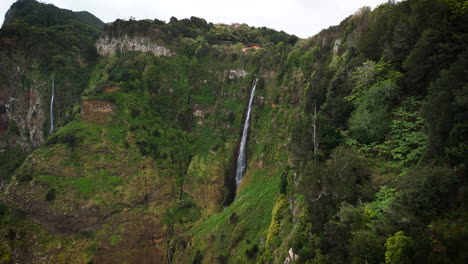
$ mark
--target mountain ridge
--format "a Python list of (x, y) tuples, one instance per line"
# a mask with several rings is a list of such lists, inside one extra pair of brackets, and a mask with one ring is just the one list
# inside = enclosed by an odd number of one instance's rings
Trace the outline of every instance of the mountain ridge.
[[(19, 19), (19, 20), (23, 19), (27, 23), (44, 24), (42, 25), (50, 26), (54, 24), (63, 24), (67, 20), (76, 20), (86, 24), (100, 28), (104, 27), (104, 23), (98, 18), (92, 14), (86, 11), (73, 11), (56, 7), (52, 4), (43, 4), (35, 0), (19, 0), (12, 4), (5, 15), (5, 19), (1, 27), (3, 27)], [(57, 20), (57, 18), (51, 15), (55, 13), (60, 13), (61, 20)]]

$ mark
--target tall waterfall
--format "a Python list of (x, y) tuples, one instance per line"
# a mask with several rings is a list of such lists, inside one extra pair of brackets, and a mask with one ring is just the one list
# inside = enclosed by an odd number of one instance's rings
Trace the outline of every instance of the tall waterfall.
[(53, 78), (52, 83), (52, 92), (50, 106), (50, 129), (49, 134), (51, 134), (53, 132), (54, 128), (54, 114), (53, 109), (55, 94), (55, 78)]
[(247, 139), (250, 120), (253, 101), (253, 99), (258, 78), (257, 77), (254, 81), (253, 86), (251, 93), (247, 112), (243, 130), (241, 141), (240, 143), (239, 154), (237, 161), (236, 170), (236, 185), (239, 185), (244, 175), (246, 167), (246, 158), (245, 151)]

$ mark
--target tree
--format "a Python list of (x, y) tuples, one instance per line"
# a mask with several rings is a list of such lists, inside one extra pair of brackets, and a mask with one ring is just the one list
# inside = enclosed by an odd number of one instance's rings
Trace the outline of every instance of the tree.
[(398, 190), (396, 194), (395, 201), (391, 206), (393, 211), (402, 217), (399, 218), (409, 218), (416, 217), (419, 221), (426, 222), (432, 217), (443, 211), (453, 201), (456, 194), (458, 180), (453, 170), (440, 167), (415, 167), (405, 175), (399, 178), (397, 185)]
[(413, 241), (410, 237), (405, 236), (404, 231), (399, 231), (392, 236), (388, 238), (385, 244), (386, 249), (385, 256), (385, 264), (397, 264), (412, 263), (411, 258), (411, 249)]
[(442, 72), (439, 79), (432, 83), (429, 88), (429, 93), (427, 97), (427, 103), (423, 110), (428, 125), (429, 149), (429, 153), (431, 157), (437, 157), (447, 159), (455, 165), (465, 162), (468, 154), (468, 122), (465, 117), (468, 116), (468, 78), (465, 71), (468, 67), (468, 52), (463, 52), (458, 59), (449, 69)]
[(384, 137), (390, 129), (391, 121), (391, 113), (390, 109), (392, 105), (392, 101), (398, 96), (399, 87), (392, 81), (385, 81), (371, 87), (369, 90), (360, 97), (356, 99), (357, 108), (352, 114), (349, 120), (349, 128), (353, 137), (364, 143), (378, 142), (384, 138)]
[(315, 102), (314, 103), (314, 109), (312, 125), (312, 132), (314, 151), (314, 156), (317, 156), (319, 148), (318, 130), (317, 121), (317, 106)]
[(466, 0), (444, 0), (449, 6), (452, 13), (454, 17), (462, 16), (463, 15), (467, 12), (468, 8), (468, 1)]
[(159, 69), (154, 65), (153, 64), (146, 66), (146, 67), (142, 75), (142, 77), (144, 84), (145, 88), (155, 94), (159, 91), (160, 87), (160, 78), (161, 80)]

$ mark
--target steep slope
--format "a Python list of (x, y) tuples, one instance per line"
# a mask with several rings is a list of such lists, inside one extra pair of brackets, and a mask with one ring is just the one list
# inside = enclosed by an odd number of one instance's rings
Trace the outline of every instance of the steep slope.
[[(59, 243), (67, 243), (60, 237), (66, 235), (68, 241), (81, 245), (81, 249), (65, 247), (60, 254), (49, 253), (50, 261), (90, 261), (114, 264), (116, 260), (164, 262), (167, 257), (167, 244), (173, 236), (184, 232), (194, 221), (220, 211), (233, 191), (229, 188), (238, 138), (243, 120), (244, 102), (248, 97), (255, 67), (252, 63), (253, 54), (242, 54), (241, 50), (227, 46), (214, 48), (204, 43), (183, 42), (170, 47), (177, 51), (171, 56), (156, 57), (150, 53), (122, 50), (115, 56), (100, 58), (88, 88), (84, 92), (80, 115), (51, 136), (45, 145), (34, 151), (17, 171), (6, 192), (5, 201), (7, 205), (28, 215), (27, 219), (20, 220), (20, 224), (9, 223), (10, 228), (24, 232), (31, 243), (9, 247), (13, 258), (21, 261), (36, 262), (44, 249)], [(47, 239), (40, 241), (31, 237), (35, 231), (33, 221), (52, 234)], [(204, 56), (195, 56), (197, 50), (203, 50)], [(190, 60), (181, 50), (193, 54)]]
[[(119, 20), (106, 26), (95, 44), (100, 55), (80, 91), (71, 97), (79, 103), (72, 121), (64, 125), (23, 161), (5, 155), (12, 168), (21, 164), (2, 193), (0, 240), (0, 253), (3, 262), (36, 263), (421, 263), (466, 263), (466, 203), (467, 111), (467, 14), (465, 4), (452, 1), (408, 0), (400, 3), (388, 2), (373, 10), (364, 7), (337, 26), (332, 27), (307, 40), (263, 28), (214, 25), (196, 17), (166, 23), (158, 20), (126, 21)], [(254, 101), (247, 151), (247, 172), (238, 188), (233, 184), (238, 147), (252, 84), (255, 77), (259, 79)], [(260, 42), (262, 49), (244, 52), (241, 48)], [(12, 135), (14, 126), (8, 126), (8, 135)], [(12, 51), (5, 58), (16, 58)], [(59, 52), (67, 52), (66, 45)]]
[[(336, 27), (332, 27), (307, 40), (301, 41), (287, 54), (287, 58), (281, 57), (281, 46), (272, 47), (262, 54), (261, 71), (273, 73), (274, 79), (266, 80), (265, 87), (272, 87), (265, 101), (274, 102), (274, 112), (287, 113), (283, 122), (281, 114), (267, 117), (268, 122), (253, 127), (254, 138), (259, 132), (271, 136), (284, 132), (289, 152), (280, 158), (280, 149), (268, 148), (262, 156), (251, 156), (249, 167), (255, 180), (239, 190), (237, 198), (230, 207), (196, 226), (174, 243), (180, 255), (176, 262), (193, 263), (363, 263), (392, 263), (463, 262), (466, 258), (461, 241), (468, 235), (462, 228), (466, 223), (466, 135), (459, 134), (467, 122), (459, 117), (467, 114), (467, 108), (457, 103), (466, 100), (466, 66), (467, 13), (461, 11), (462, 7), (446, 1), (406, 1), (398, 4), (387, 3), (374, 10), (363, 8)], [(258, 163), (269, 168), (270, 173), (255, 173)], [(266, 128), (277, 123), (282, 124), (269, 132)], [(446, 232), (448, 224), (458, 231)], [(268, 163), (261, 158), (272, 157)], [(270, 224), (265, 219), (271, 215)], [(267, 146), (276, 146), (270, 141)], [(446, 83), (449, 78), (453, 85)]]
[(0, 145), (3, 151), (0, 155), (1, 165), (0, 181), (4, 184), (8, 179), (16, 166), (10, 162), (14, 156), (19, 160), (27, 153), (44, 143), (50, 127), (50, 103), (52, 81), (55, 77), (56, 89), (56, 103), (54, 107), (55, 127), (59, 127), (72, 119), (79, 103), (80, 95), (87, 85), (90, 71), (93, 66), (96, 55), (94, 43), (103, 24), (100, 20), (90, 14), (76, 13), (33, 1), (27, 0), (15, 2), (7, 14), (5, 22), (0, 32), (0, 92), (0, 121), (1, 125), (0, 134)]

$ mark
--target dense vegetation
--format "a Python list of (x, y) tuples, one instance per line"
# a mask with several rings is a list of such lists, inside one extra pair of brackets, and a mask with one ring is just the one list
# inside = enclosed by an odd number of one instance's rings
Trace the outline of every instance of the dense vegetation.
[[(103, 37), (144, 36), (174, 51), (174, 56), (160, 57), (137, 51), (120, 52), (113, 56), (97, 57), (94, 44), (102, 25), (87, 14), (76, 14), (32, 1), (18, 1), (10, 13), (16, 15), (0, 30), (0, 37), (10, 36), (18, 40), (16, 46), (6, 45), (5, 59), (30, 47), (38, 68), (44, 75), (78, 83), (61, 103), (81, 102), (60, 129), (23, 161), (24, 157), (18, 149), (10, 148), (0, 153), (6, 186), (1, 188), (0, 221), (0, 263), (89, 263), (142, 262), (202, 263), (464, 263), (468, 259), (466, 186), (468, 147), (468, 49), (468, 3), (462, 0), (409, 0), (400, 2), (390, 1), (373, 10), (364, 7), (341, 23), (305, 40), (272, 29), (212, 24), (200, 18), (134, 21), (119, 20), (104, 26)], [(259, 78), (254, 104), (248, 151), (248, 170), (237, 190), (231, 185), (239, 139), (252, 82), (255, 77)], [(7, 139), (19, 131), (11, 124), (2, 135)], [(241, 47), (259, 43), (262, 49), (243, 52)], [(76, 66), (76, 58), (85, 58), (87, 66)], [(37, 13), (50, 12), (47, 20)]]
[[(297, 158), (295, 167), (303, 174), (297, 191), (303, 195), (306, 210), (301, 217), (292, 246), (301, 257), (300, 262), (315, 263), (459, 263), (466, 260), (466, 254), (460, 248), (466, 248), (466, 202), (465, 198), (467, 143), (467, 53), (466, 44), (468, 40), (466, 1), (421, 1), (383, 4), (373, 11), (364, 8), (341, 24), (343, 44), (333, 51), (320, 44), (320, 36), (303, 42), (289, 54), (286, 70), (303, 72), (307, 88), (305, 96), (303, 112), (298, 115), (299, 122), (293, 132), (294, 141), (291, 149)], [(318, 143), (314, 141), (315, 132), (318, 136)], [(316, 125), (318, 131), (311, 130)]]
[(286, 44), (295, 44), (299, 38), (295, 36), (287, 33), (264, 27), (257, 28), (249, 26), (246, 24), (232, 24), (234, 25), (208, 23), (205, 19), (192, 16), (190, 19), (183, 19), (179, 20), (173, 16), (167, 24), (159, 19), (138, 21), (131, 19), (127, 21), (117, 19), (114, 23), (105, 25), (105, 29), (112, 36), (120, 36), (124, 34), (133, 35), (153, 36), (156, 40), (162, 40), (167, 42), (176, 41), (180, 38), (190, 39), (207, 42), (210, 44), (229, 43), (234, 44), (238, 43), (262, 45), (267, 45), (270, 43), (276, 44), (282, 42)]

